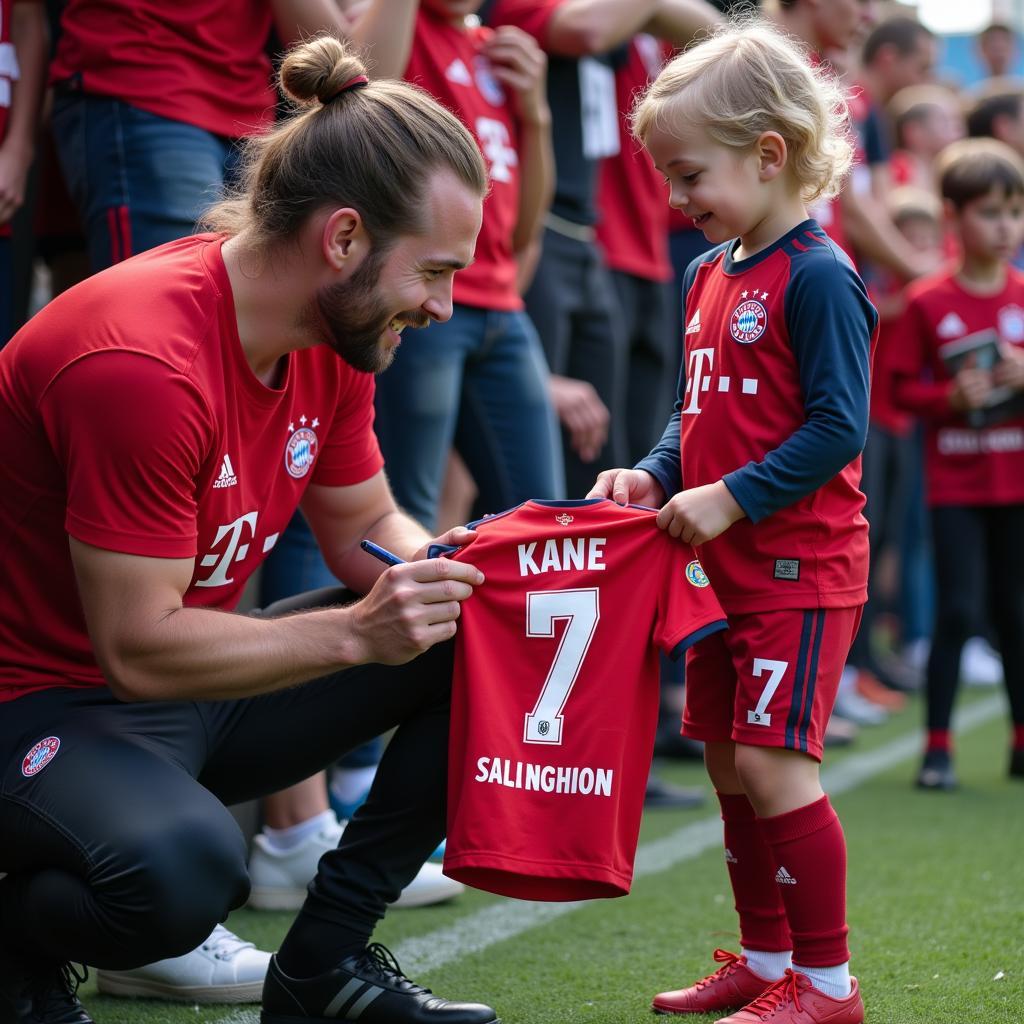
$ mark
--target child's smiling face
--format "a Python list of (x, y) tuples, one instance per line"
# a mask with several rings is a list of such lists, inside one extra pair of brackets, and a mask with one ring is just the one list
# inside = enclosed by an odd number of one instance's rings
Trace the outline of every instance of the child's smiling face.
[(702, 126), (682, 124), (670, 133), (654, 125), (645, 141), (659, 172), (663, 174), (670, 189), (670, 205), (692, 218), (708, 240), (717, 243), (745, 235), (763, 216), (765, 196), (757, 149), (742, 150), (722, 144), (711, 137)]

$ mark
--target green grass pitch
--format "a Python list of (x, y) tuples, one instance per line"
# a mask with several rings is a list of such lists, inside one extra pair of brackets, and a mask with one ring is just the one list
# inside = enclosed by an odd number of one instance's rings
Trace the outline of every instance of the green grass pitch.
[[(874, 773), (834, 797), (850, 847), (848, 897), (854, 972), (860, 977), (870, 1024), (1007, 1024), (1024, 1021), (1024, 781), (1006, 779), (1007, 723), (1001, 710), (959, 736), (956, 756), (962, 787), (956, 794), (920, 793), (910, 788), (917, 753)], [(510, 909), (513, 922), (523, 906), (471, 890), (447, 906), (392, 912), (375, 936), (399, 952), (416, 948), (412, 940), (424, 937), (427, 950), (440, 946), (440, 929), (466, 947), (444, 965), (422, 972), (403, 962), (408, 974), (450, 998), (484, 1000), (497, 1008), (505, 1024), (630, 1024), (660, 1020), (648, 1010), (651, 994), (688, 983), (715, 967), (709, 956), (715, 947), (737, 948), (736, 926), (720, 847), (713, 846), (664, 870), (642, 874), (627, 898), (590, 903), (498, 941), (489, 941), (486, 908)], [(258, 1007), (204, 1007), (98, 997), (91, 979), (79, 994), (99, 1024), (257, 1024)], [(857, 747), (827, 756), (826, 763), (839, 770), (875, 750), (892, 753), (900, 738), (919, 735), (920, 708), (916, 704), (881, 728), (863, 731)], [(240, 911), (227, 922), (231, 928), (264, 948), (276, 947), (292, 915)], [(711, 803), (700, 811), (647, 813), (641, 837), (641, 848), (715, 814)], [(705, 782), (698, 765), (664, 766), (662, 774), (681, 785)], [(977, 710), (995, 698), (969, 693), (963, 703)], [(692, 1018), (694, 1024), (708, 1024), (715, 1016)]]

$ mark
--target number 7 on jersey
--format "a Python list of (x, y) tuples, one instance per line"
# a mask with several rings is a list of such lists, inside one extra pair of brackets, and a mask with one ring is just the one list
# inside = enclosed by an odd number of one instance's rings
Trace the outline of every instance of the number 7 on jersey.
[(555, 623), (560, 620), (568, 620), (550, 669), (533, 710), (525, 716), (524, 743), (562, 744), (562, 712), (581, 669), (599, 620), (599, 591), (595, 588), (584, 589), (531, 592), (526, 595), (527, 636), (551, 638), (555, 635)]

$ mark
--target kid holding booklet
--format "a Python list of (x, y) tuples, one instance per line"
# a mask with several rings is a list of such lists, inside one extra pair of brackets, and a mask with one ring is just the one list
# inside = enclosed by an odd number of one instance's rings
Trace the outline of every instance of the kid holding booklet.
[(941, 272), (913, 284), (907, 291), (907, 307), (898, 332), (902, 342), (892, 362), (895, 401), (925, 419), (927, 500), (931, 510), (937, 586), (937, 621), (927, 672), (927, 746), (916, 784), (925, 789), (948, 790), (957, 786), (951, 756), (950, 721), (959, 678), (960, 655), (980, 608), (986, 608), (1001, 651), (1012, 721), (1009, 775), (1024, 778), (1024, 530), (1024, 275), (1010, 264), (1024, 240), (1024, 165), (1013, 150), (996, 140), (979, 138), (955, 142), (944, 151), (937, 165), (947, 218), (959, 238), (962, 256)]

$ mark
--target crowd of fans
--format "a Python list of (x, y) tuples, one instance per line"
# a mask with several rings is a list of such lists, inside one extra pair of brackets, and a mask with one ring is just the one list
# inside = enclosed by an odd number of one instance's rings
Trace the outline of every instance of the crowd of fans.
[[(34, 254), (35, 304), (114, 263), (196, 230), (205, 209), (238, 174), (238, 141), (272, 123), (278, 103), (269, 86), (272, 62), (281, 45), (322, 30), (347, 37), (366, 50), (374, 76), (409, 79), (432, 92), (474, 131), (489, 165), (492, 186), (474, 266), (456, 277), (454, 317), (414, 336), (378, 384), (377, 428), (398, 501), (432, 531), (533, 498), (582, 498), (601, 469), (637, 463), (656, 442), (673, 406), (683, 331), (681, 275), (710, 244), (682, 212), (669, 210), (664, 184), (631, 134), (630, 113), (635, 98), (673, 51), (714, 28), (730, 5), (688, 0), (203, 0), (176, 13), (158, 3), (0, 1), (0, 222), (0, 338), (6, 340), (24, 318), (27, 254)], [(805, 45), (813, 61), (830, 63), (846, 86), (857, 160), (841, 196), (813, 212), (821, 225), (855, 260), (881, 316), (863, 480), (872, 543), (870, 600), (840, 688), (827, 742), (851, 743), (858, 728), (880, 723), (925, 683), (937, 604), (946, 641), (942, 658), (956, 660), (951, 683), (996, 684), (1003, 674), (991, 624), (998, 618), (979, 584), (979, 601), (952, 610), (936, 588), (925, 503), (924, 444), (917, 419), (898, 386), (907, 284), (933, 273), (959, 252), (940, 175), (944, 152), (965, 136), (998, 140), (1014, 160), (1024, 160), (1024, 85), (1011, 77), (1017, 42), (1011, 27), (994, 23), (978, 36), (978, 53), (991, 75), (970, 90), (942, 81), (936, 69), (942, 42), (898, 4), (780, 0), (766, 12)], [(329, 782), (315, 778), (267, 802), (254, 856), (257, 898), (274, 907), (297, 906), (320, 852), (336, 844), (340, 826), (369, 788), (380, 744), (350, 755)], [(334, 582), (299, 515), (265, 566), (260, 604)], [(666, 664), (658, 753), (686, 758), (700, 751), (677, 735), (683, 680)], [(929, 757), (919, 782), (935, 789), (951, 786), (949, 721), (929, 721)], [(220, 928), (203, 950), (235, 959), (260, 980), (266, 963)], [(408, 893), (409, 905), (446, 898), (460, 889), (430, 864)], [(651, 781), (647, 803), (682, 806), (696, 798)], [(107, 990), (137, 995), (143, 989), (108, 972)], [(35, 198), (14, 240), (8, 225), (29, 194)], [(450, 28), (453, 16), (476, 20), (467, 33)], [(235, 977), (233, 998), (252, 993)]]

